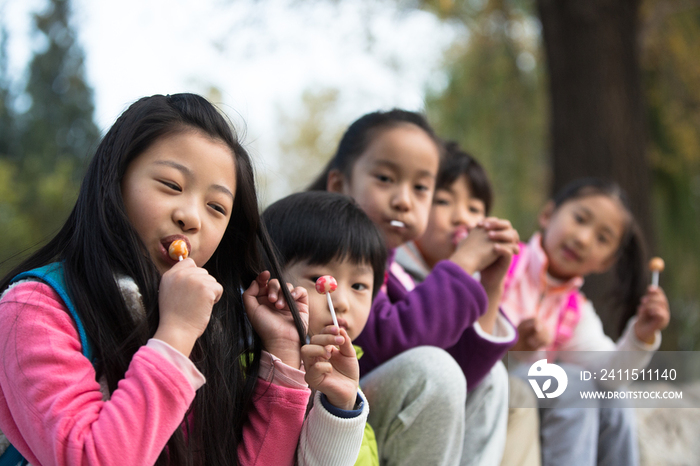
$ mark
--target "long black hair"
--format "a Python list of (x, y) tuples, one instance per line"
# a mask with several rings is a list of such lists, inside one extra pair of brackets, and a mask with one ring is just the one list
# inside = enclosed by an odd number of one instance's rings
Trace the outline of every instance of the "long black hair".
[[(198, 390), (191, 408), (194, 412), (192, 428), (185, 422), (187, 433), (178, 428), (159, 457), (158, 464), (237, 464), (237, 447), (242, 441), (242, 429), (250, 406), (259, 369), (261, 342), (246, 319), (241, 294), (264, 268), (263, 255), (271, 258), (272, 275), (282, 278), (263, 224), (260, 220), (251, 161), (226, 118), (204, 98), (193, 94), (147, 96), (135, 102), (119, 117), (100, 143), (83, 180), (76, 204), (64, 226), (51, 241), (9, 273), (0, 283), (0, 292), (6, 289), (12, 277), (19, 273), (56, 261), (63, 261), (66, 282), (97, 356), (97, 377), (105, 376), (111, 393), (124, 376), (134, 354), (155, 332), (159, 324), (158, 294), (160, 274), (126, 215), (120, 184), (129, 164), (161, 137), (193, 129), (230, 147), (236, 168), (236, 192), (230, 221), (218, 247), (204, 267), (225, 288), (221, 299), (213, 308), (209, 325), (196, 343), (190, 357), (208, 381)], [(114, 277), (115, 272), (133, 277), (142, 295), (147, 318), (142, 323), (131, 317)], [(305, 329), (287, 287), (281, 289), (292, 311), (301, 342), (305, 342)], [(246, 365), (240, 364), (243, 354), (253, 354)]]
[(424, 116), (418, 113), (400, 109), (394, 109), (386, 112), (380, 111), (365, 114), (350, 125), (342, 137), (337, 149), (334, 155), (319, 176), (306, 189), (310, 191), (319, 190), (327, 190), (327, 184), (328, 174), (334, 170), (338, 170), (347, 180), (351, 179), (351, 173), (356, 161), (369, 146), (374, 138), (380, 131), (390, 129), (407, 124), (415, 125), (424, 131), (436, 144), (439, 149), (442, 147), (427, 120)]
[(623, 331), (630, 318), (635, 315), (642, 296), (645, 294), (648, 281), (648, 274), (646, 266), (646, 259), (647, 255), (645, 239), (641, 230), (632, 213), (628, 197), (624, 190), (616, 182), (593, 177), (587, 177), (574, 180), (565, 186), (554, 196), (553, 201), (556, 209), (566, 202), (574, 199), (594, 195), (604, 195), (619, 201), (627, 213), (628, 220), (616, 254), (617, 258), (614, 267), (614, 273), (616, 282), (612, 292), (612, 298), (617, 305), (623, 309), (618, 330)]
[(350, 198), (341, 194), (322, 191), (314, 191), (292, 194), (272, 204), (263, 212), (262, 219), (277, 250), (283, 267), (298, 262), (304, 262), (314, 265), (323, 265), (335, 260), (348, 260), (357, 264), (369, 264), (373, 269), (373, 298), (383, 284), (387, 255), (384, 239), (377, 227), (359, 206)]

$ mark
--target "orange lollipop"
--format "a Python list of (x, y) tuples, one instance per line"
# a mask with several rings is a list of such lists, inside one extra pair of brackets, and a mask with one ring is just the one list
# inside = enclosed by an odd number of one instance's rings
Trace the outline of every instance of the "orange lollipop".
[(664, 270), (665, 266), (664, 260), (659, 257), (655, 257), (650, 260), (649, 264), (649, 268), (652, 272), (652, 285), (658, 286), (659, 280), (659, 273)]
[(189, 253), (186, 242), (183, 240), (175, 240), (170, 244), (168, 252), (169, 256), (174, 260), (182, 261), (182, 260), (187, 258)]

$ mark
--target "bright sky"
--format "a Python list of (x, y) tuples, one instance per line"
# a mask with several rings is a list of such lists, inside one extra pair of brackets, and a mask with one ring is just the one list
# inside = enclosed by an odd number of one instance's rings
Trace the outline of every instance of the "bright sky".
[[(213, 86), (221, 91), (221, 105), (238, 127), (244, 126), (246, 143), (259, 169), (265, 170), (268, 177), (284, 179), (284, 169), (278, 165), (280, 130), (277, 126), (280, 111), (293, 115), (300, 112), (301, 94), (306, 89), (336, 88), (340, 90), (338, 123), (344, 126), (366, 112), (394, 107), (421, 110), (426, 86), (439, 86), (443, 77), (438, 71), (443, 52), (460, 31), (441, 23), (430, 14), (417, 11), (397, 11), (394, 5), (399, 1), (379, 2), (371, 0), (198, 0), (72, 0), (74, 24), (86, 55), (87, 79), (95, 90), (96, 121), (104, 133), (129, 103), (144, 95), (188, 91), (206, 95)], [(9, 48), (11, 71), (17, 77), (22, 76), (33, 49), (41, 48), (41, 43), (31, 39), (31, 12), (43, 8), (46, 0), (0, 0), (0, 14), (10, 33)], [(267, 194), (273, 199), (285, 194), (285, 182)]]

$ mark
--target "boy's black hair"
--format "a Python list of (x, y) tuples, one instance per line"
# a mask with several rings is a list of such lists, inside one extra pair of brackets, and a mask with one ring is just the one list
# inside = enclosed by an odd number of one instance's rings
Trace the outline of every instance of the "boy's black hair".
[(328, 174), (333, 170), (338, 170), (347, 180), (351, 178), (352, 170), (357, 160), (369, 146), (374, 138), (380, 131), (395, 128), (401, 125), (412, 124), (423, 130), (436, 144), (440, 150), (442, 147), (432, 128), (425, 117), (418, 113), (400, 109), (395, 109), (388, 111), (378, 111), (366, 114), (355, 121), (350, 125), (342, 137), (335, 154), (318, 177), (306, 189), (310, 191), (319, 190), (327, 190), (327, 184)]
[(448, 189), (462, 174), (466, 175), (469, 189), (472, 197), (480, 200), (484, 203), (485, 213), (488, 216), (492, 207), (493, 197), (493, 192), (491, 184), (485, 171), (481, 164), (470, 154), (461, 148), (456, 141), (445, 141), (443, 144), (444, 152), (436, 182), (436, 190), (441, 189)]
[(624, 190), (616, 183), (612, 181), (594, 177), (587, 177), (574, 180), (563, 187), (553, 198), (555, 210), (568, 201), (593, 195), (604, 195), (618, 200), (626, 211), (629, 220), (623, 233), (617, 253), (617, 260), (615, 266), (616, 286), (613, 291), (613, 298), (617, 304), (623, 308), (622, 318), (619, 323), (619, 333), (623, 331), (629, 319), (635, 315), (641, 299), (646, 292), (648, 280), (646, 243), (642, 232), (631, 211), (629, 200)]
[(383, 237), (376, 226), (356, 203), (350, 197), (340, 194), (323, 191), (309, 191), (290, 195), (270, 205), (261, 215), (270, 237), (278, 252), (282, 267), (298, 262), (304, 262), (314, 265), (322, 265), (334, 260), (348, 260), (360, 264), (368, 264), (373, 267), (374, 276), (373, 299), (383, 284), (387, 253)]

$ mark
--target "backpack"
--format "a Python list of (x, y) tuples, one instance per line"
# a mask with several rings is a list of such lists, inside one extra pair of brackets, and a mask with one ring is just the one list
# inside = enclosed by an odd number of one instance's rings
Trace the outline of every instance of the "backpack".
[[(82, 347), (82, 354), (94, 364), (94, 355), (92, 346), (89, 341), (83, 325), (78, 313), (69, 295), (65, 280), (62, 262), (57, 262), (25, 272), (15, 276), (10, 283), (15, 283), (22, 280), (32, 279), (43, 282), (50, 286), (60, 297), (68, 309), (71, 316), (76, 324)], [(23, 466), (28, 465), (28, 461), (10, 444), (5, 451), (0, 456), (0, 466)]]

